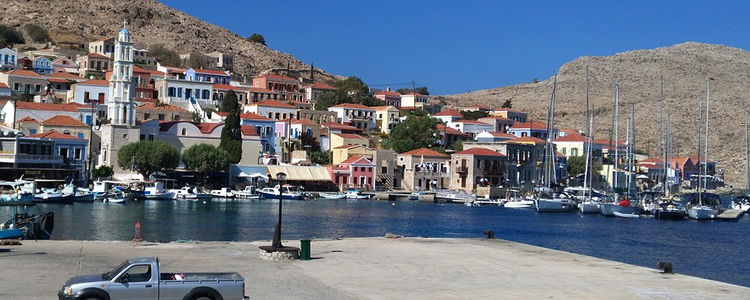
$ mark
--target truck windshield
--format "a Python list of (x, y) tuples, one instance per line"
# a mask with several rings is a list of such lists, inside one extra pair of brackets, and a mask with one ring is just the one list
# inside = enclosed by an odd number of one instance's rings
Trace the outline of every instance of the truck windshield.
[(122, 263), (114, 269), (106, 273), (102, 273), (102, 279), (105, 280), (110, 280), (115, 276), (118, 274), (129, 265), (129, 261), (125, 261)]

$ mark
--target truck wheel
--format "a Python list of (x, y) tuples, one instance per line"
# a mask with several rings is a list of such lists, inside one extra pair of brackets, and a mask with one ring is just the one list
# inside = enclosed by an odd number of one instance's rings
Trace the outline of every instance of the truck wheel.
[(183, 299), (186, 300), (223, 300), (220, 294), (215, 290), (211, 288), (205, 287), (200, 287), (194, 289), (187, 294)]

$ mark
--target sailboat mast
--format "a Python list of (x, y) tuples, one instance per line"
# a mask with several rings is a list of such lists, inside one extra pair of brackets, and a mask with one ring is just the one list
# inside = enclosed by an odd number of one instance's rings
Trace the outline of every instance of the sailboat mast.
[[(586, 190), (589, 174), (590, 157), (589, 152), (590, 152), (591, 144), (590, 136), (591, 134), (589, 110), (589, 91), (588, 70), (588, 66), (586, 66), (585, 87), (585, 122), (584, 126), (586, 126), (586, 136), (588, 140), (584, 147), (586, 157), (586, 161), (584, 177), (584, 189), (583, 194), (585, 198), (586, 195)], [(589, 191), (589, 197), (592, 195)]]
[(557, 184), (556, 171), (556, 152), (554, 146), (552, 142), (554, 133), (554, 120), (556, 100), (556, 74), (555, 78), (553, 90), (552, 103), (550, 117), (549, 133), (547, 138), (550, 149), (550, 164), (551, 182), (553, 181)]
[(628, 172), (629, 172), (631, 167), (630, 158), (630, 146), (631, 142), (630, 137), (630, 132), (631, 120), (629, 116), (626, 119), (626, 152), (624, 164), (625, 164), (626, 172), (622, 173), (627, 177), (625, 177), (626, 189), (627, 197), (629, 197), (631, 192), (630, 185), (630, 181), (631, 179)]
[(706, 98), (706, 107), (705, 130), (705, 140), (704, 153), (703, 174), (703, 184), (704, 190), (707, 186), (707, 167), (708, 159), (709, 137), (709, 124), (710, 102), (710, 86), (711, 78), (706, 78), (707, 91)]
[[(557, 74), (555, 74), (553, 81), (553, 89), (547, 114), (547, 126), (546, 130), (547, 136), (545, 142), (544, 172), (544, 185), (549, 188), (552, 179), (551, 178), (552, 171), (550, 165), (550, 154), (554, 158), (554, 154), (552, 150), (551, 143), (551, 135), (553, 123), (554, 108), (556, 87), (556, 78)], [(552, 166), (554, 166), (554, 160), (552, 162)]]
[(660, 90), (659, 111), (659, 141), (658, 145), (659, 149), (659, 156), (660, 160), (663, 157), (665, 161), (662, 164), (662, 168), (659, 169), (659, 178), (657, 182), (662, 182), (662, 189), (664, 189), (666, 182), (665, 178), (666, 176), (666, 150), (664, 138), (663, 133), (664, 121), (663, 116), (663, 76), (660, 75), (660, 81), (659, 86)]
[(663, 187), (663, 193), (666, 198), (667, 195), (667, 188), (668, 176), (669, 162), (671, 162), (672, 146), (671, 120), (669, 115), (667, 115), (666, 134), (666, 138), (665, 144), (666, 142), (665, 153), (665, 179)]
[(617, 173), (619, 160), (618, 153), (619, 146), (618, 144), (619, 136), (618, 132), (619, 128), (618, 129), (619, 123), (619, 80), (615, 87), (615, 108), (614, 112), (615, 116), (614, 133), (615, 136), (614, 141), (614, 149), (615, 153), (614, 158), (613, 184), (613, 189), (617, 194), (616, 190), (618, 185), (618, 178)]
[(746, 192), (750, 191), (750, 138), (748, 134), (748, 125), (750, 122), (750, 116), (746, 110), (745, 115), (745, 142), (746, 150), (745, 148), (746, 164), (746, 182), (745, 186)]
[(636, 148), (636, 133), (635, 126), (634, 109), (634, 105), (631, 104), (631, 131), (630, 144), (629, 142), (630, 148), (630, 162), (628, 171), (630, 172), (628, 176), (629, 176), (630, 180), (629, 188), (633, 188), (635, 184), (635, 176), (637, 168), (635, 157), (637, 156), (635, 152)]
[(702, 98), (699, 98), (698, 126), (698, 149), (697, 153), (698, 161), (698, 172), (699, 176), (697, 177), (697, 181), (698, 195), (699, 205), (702, 205), (702, 189), (701, 187), (702, 181), (700, 178), (700, 174), (702, 174), (700, 160), (701, 162), (701, 145), (702, 127), (703, 105)]
[[(590, 112), (589, 125), (589, 137), (588, 155), (587, 162), (590, 162), (590, 170), (593, 171), (593, 158), (592, 156), (593, 152), (592, 145), (593, 147), (594, 134), (593, 127), (594, 119), (593, 112)], [(588, 177), (589, 185), (589, 186), (591, 190), (589, 194), (589, 196), (591, 196), (593, 191), (593, 174)]]

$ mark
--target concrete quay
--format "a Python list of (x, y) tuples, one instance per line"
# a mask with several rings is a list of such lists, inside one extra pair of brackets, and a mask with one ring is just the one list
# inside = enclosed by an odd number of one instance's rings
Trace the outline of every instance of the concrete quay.
[[(658, 270), (501, 240), (410, 238), (352, 238), (339, 240), (312, 240), (312, 261), (267, 261), (259, 258), (257, 246), (268, 245), (269, 241), (247, 242), (144, 243), (140, 246), (132, 246), (126, 241), (23, 241), (23, 246), (0, 246), (0, 299), (54, 299), (64, 280), (78, 274), (98, 274), (109, 270), (128, 257), (159, 256), (164, 272), (219, 271), (238, 271), (246, 280), (246, 294), (253, 299), (466, 299), (481, 298), (504, 299), (748, 299), (750, 288), (678, 274), (662, 274)], [(299, 241), (285, 241), (286, 246), (299, 246)]]

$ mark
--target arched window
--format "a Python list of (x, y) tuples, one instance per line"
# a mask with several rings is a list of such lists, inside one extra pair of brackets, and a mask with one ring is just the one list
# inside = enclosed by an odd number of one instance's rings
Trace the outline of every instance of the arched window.
[(184, 136), (186, 135), (186, 128), (182, 128), (181, 134)]

